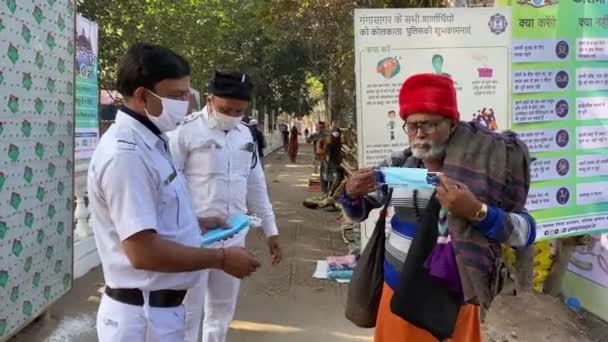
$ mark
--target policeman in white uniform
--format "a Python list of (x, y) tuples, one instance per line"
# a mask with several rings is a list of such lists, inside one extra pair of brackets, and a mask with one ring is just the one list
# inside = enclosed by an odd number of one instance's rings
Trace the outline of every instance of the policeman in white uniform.
[[(252, 83), (246, 74), (216, 72), (208, 87), (210, 95), (205, 108), (200, 112), (190, 115), (182, 125), (170, 135), (170, 145), (173, 158), (178, 168), (184, 172), (197, 215), (201, 217), (227, 217), (253, 212), (261, 219), (264, 232), (267, 238), (273, 264), (277, 264), (281, 258), (281, 251), (275, 217), (269, 200), (265, 178), (251, 130), (241, 120), (251, 98)], [(231, 321), (234, 315), (240, 283), (239, 279), (219, 270), (204, 271), (199, 287), (189, 292), (185, 301), (187, 316), (187, 341), (193, 342), (198, 339), (202, 312), (201, 307), (204, 302), (204, 312), (202, 342), (224, 342)], [(214, 244), (211, 248), (219, 248), (232, 246), (243, 247), (247, 233), (246, 229), (230, 239)]]
[(125, 98), (125, 104), (117, 114), (116, 122), (102, 137), (91, 161), (88, 177), (88, 190), (96, 242), (102, 263), (106, 287), (99, 309), (97, 321), (98, 339), (103, 342), (160, 342), (185, 341), (185, 311), (182, 303), (189, 289), (200, 283), (201, 269), (219, 269), (240, 278), (247, 276), (259, 266), (253, 254), (241, 248), (211, 249), (200, 248), (200, 229), (213, 227), (217, 222), (214, 218), (197, 219), (182, 175), (177, 171), (170, 157), (164, 132), (174, 129), (187, 113), (188, 105), (190, 68), (187, 61), (170, 50), (149, 44), (136, 44), (130, 48), (120, 65), (117, 88)]

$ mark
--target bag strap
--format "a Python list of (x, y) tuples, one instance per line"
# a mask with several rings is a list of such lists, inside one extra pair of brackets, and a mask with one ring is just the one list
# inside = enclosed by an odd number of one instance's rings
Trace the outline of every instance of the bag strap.
[(381, 217), (386, 217), (387, 211), (388, 213), (388, 208), (390, 205), (390, 204), (392, 197), (393, 189), (391, 188), (389, 188), (387, 195), (385, 198), (385, 202), (382, 209), (380, 213)]
[(251, 164), (250, 169), (252, 170), (257, 166), (258, 160), (258, 146), (256, 134), (254, 133), (253, 128), (246, 123), (242, 121), (241, 122), (242, 124), (246, 126), (250, 133), (252, 138), (253, 145), (253, 150)]
[(377, 231), (381, 231), (381, 239), (386, 239), (386, 229), (385, 231), (386, 223), (386, 218), (389, 206), (391, 201), (393, 190), (392, 188), (389, 188), (388, 192), (384, 199), (384, 203), (377, 220), (376, 219), (374, 230), (375, 235)]

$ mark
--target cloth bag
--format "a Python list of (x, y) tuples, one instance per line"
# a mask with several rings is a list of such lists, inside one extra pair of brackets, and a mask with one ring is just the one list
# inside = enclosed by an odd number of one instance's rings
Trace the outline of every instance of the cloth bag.
[(392, 188), (386, 197), (386, 200), (379, 217), (376, 223), (371, 237), (361, 254), (357, 265), (354, 270), (349, 285), (345, 313), (346, 318), (357, 326), (363, 328), (375, 328), (377, 316), (384, 280), (383, 268), (386, 234), (386, 216), (392, 195)]
[(425, 266), (428, 271), (431, 278), (447, 287), (451, 291), (455, 293), (462, 294), (462, 287), (453, 247), (451, 239), (451, 235), (447, 226), (448, 216), (448, 211), (442, 208), (440, 211), (438, 226), (439, 233), (436, 244), (430, 256), (426, 261)]
[[(391, 302), (391, 311), (398, 316), (418, 327), (427, 331), (440, 341), (450, 338), (454, 331), (459, 311), (463, 303), (463, 294), (453, 292), (431, 275), (426, 263), (434, 264), (434, 259), (430, 258), (437, 244), (439, 215), (441, 207), (435, 195), (433, 195), (422, 218), (410, 248)], [(444, 253), (450, 251), (441, 249), (435, 257), (443, 259)]]

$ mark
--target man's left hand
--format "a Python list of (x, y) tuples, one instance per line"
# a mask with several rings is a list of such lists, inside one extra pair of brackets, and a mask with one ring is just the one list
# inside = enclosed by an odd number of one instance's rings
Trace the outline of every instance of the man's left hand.
[(198, 218), (199, 227), (202, 233), (205, 233), (211, 229), (222, 228), (228, 229), (232, 227), (227, 223), (227, 221), (225, 217), (207, 217), (203, 218)]
[(477, 213), (481, 210), (482, 204), (466, 185), (451, 179), (445, 176), (440, 176), (440, 183), (437, 187), (436, 191), (436, 195), (442, 207), (446, 209), (453, 214), (461, 218), (469, 220), (473, 219)]
[(280, 244), (279, 236), (275, 235), (268, 238), (268, 246), (269, 250), (272, 260), (272, 264), (275, 265), (279, 264), (282, 258), (282, 250)]

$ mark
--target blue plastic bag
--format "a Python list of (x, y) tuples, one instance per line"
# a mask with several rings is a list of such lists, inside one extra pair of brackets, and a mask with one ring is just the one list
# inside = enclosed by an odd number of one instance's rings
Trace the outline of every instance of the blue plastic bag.
[(201, 247), (205, 247), (215, 242), (228, 238), (237, 234), (241, 231), (249, 227), (250, 223), (250, 217), (246, 215), (237, 215), (229, 218), (227, 222), (231, 228), (228, 229), (224, 228), (218, 228), (210, 230), (205, 233), (201, 235)]

